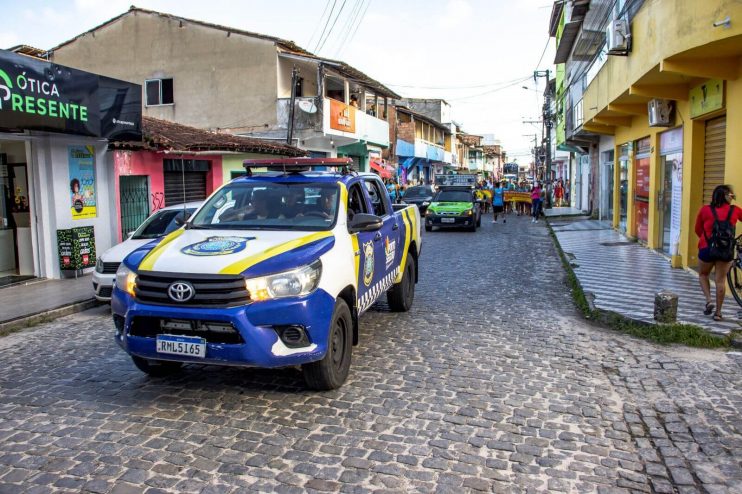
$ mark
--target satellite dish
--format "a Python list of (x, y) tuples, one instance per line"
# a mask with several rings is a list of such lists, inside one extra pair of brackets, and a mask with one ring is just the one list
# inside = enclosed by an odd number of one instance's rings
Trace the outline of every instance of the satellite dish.
[(298, 104), (299, 108), (304, 112), (312, 114), (317, 112), (317, 108), (313, 100), (302, 100), (298, 102)]

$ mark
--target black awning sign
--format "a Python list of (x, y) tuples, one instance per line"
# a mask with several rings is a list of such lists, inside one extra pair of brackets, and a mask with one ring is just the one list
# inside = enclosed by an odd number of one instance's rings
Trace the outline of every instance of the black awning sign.
[(141, 140), (141, 86), (100, 76), (94, 74), (5, 51), (0, 49), (0, 130), (47, 130), (87, 136), (114, 138), (118, 140)]

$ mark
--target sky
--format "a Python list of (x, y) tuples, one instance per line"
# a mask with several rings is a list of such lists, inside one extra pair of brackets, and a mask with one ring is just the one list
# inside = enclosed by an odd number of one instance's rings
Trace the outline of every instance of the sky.
[(464, 131), (475, 134), (494, 134), (511, 157), (527, 163), (535, 132), (541, 134), (540, 125), (528, 124), (523, 120), (538, 120), (545, 80), (534, 81), (532, 71), (550, 69), (553, 74), (554, 40), (548, 40), (548, 23), (553, 1), (547, 0), (207, 0), (73, 0), (59, 1), (1, 0), (0, 47), (5, 48), (20, 44), (49, 49), (126, 11), (134, 2), (136, 6), (292, 40), (305, 49), (325, 57), (343, 60), (405, 97), (443, 98), (451, 104), (454, 121), (462, 125)]

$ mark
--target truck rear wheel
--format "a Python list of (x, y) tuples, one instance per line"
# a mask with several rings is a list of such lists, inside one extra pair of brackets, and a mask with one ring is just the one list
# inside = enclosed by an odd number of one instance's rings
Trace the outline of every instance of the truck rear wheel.
[(302, 365), (302, 370), (306, 384), (312, 389), (319, 391), (337, 389), (344, 383), (349, 373), (351, 362), (353, 334), (353, 323), (350, 310), (344, 300), (339, 299), (336, 303), (330, 325), (327, 348), (327, 352), (322, 360)]
[(387, 301), (392, 311), (397, 312), (406, 312), (411, 308), (414, 300), (415, 282), (415, 261), (409, 252), (402, 279), (399, 283), (394, 285), (391, 289), (387, 291)]
[(161, 377), (173, 374), (180, 370), (182, 363), (178, 362), (158, 360), (150, 360), (135, 356), (131, 356), (133, 362), (139, 370), (153, 377)]

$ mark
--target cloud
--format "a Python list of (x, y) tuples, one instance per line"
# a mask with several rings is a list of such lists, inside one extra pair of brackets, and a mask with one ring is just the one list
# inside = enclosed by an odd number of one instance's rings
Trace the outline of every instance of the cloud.
[(461, 26), (471, 18), (473, 10), (472, 7), (467, 0), (449, 0), (442, 14), (438, 19), (439, 26), (444, 29), (453, 29)]

